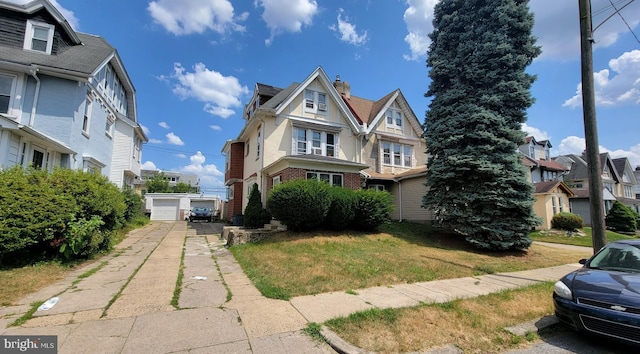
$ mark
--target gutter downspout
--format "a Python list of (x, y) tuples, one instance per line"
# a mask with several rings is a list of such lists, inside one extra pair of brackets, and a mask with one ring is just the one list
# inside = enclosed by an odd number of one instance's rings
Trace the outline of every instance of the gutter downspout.
[(39, 96), (39, 94), (41, 82), (37, 75), (38, 70), (36, 67), (32, 67), (29, 71), (31, 75), (36, 81), (36, 86), (35, 90), (34, 95), (31, 112), (29, 124), (29, 127), (33, 127), (35, 120), (36, 109)]

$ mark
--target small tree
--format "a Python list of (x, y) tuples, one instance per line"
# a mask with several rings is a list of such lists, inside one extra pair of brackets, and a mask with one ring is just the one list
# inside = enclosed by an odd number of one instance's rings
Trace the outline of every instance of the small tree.
[(627, 207), (618, 201), (615, 201), (612, 207), (609, 211), (605, 218), (606, 226), (613, 229), (617, 231), (628, 232), (633, 232), (637, 229), (637, 224), (636, 217), (633, 210)]
[(254, 183), (251, 190), (249, 197), (248, 203), (244, 211), (244, 219), (243, 219), (245, 228), (258, 228), (263, 226), (270, 221), (271, 217), (268, 211), (264, 209), (261, 200), (261, 193), (258, 188), (258, 184)]
[(171, 188), (169, 187), (169, 183), (164, 173), (165, 172), (160, 172), (150, 179), (146, 180), (147, 192), (150, 193), (171, 193)]
[(173, 193), (187, 193), (191, 192), (192, 189), (191, 185), (183, 182), (180, 182), (171, 188)]

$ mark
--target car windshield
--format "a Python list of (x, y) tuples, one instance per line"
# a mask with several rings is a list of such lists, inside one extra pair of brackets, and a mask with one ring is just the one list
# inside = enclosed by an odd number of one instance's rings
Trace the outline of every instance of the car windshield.
[(637, 246), (628, 244), (618, 244), (614, 243), (608, 245), (595, 255), (589, 263), (588, 267), (594, 269), (613, 270), (631, 272), (640, 272), (640, 250)]
[(200, 207), (193, 208), (193, 211), (196, 212), (208, 212), (209, 210), (209, 208), (201, 207)]

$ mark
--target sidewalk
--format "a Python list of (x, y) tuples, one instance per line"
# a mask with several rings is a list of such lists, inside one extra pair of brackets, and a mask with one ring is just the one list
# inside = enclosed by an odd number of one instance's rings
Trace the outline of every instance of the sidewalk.
[[(0, 307), (0, 335), (58, 335), (59, 353), (326, 353), (357, 351), (331, 333), (326, 333), (335, 349), (324, 343), (315, 342), (301, 331), (310, 322), (321, 323), (329, 319), (374, 307), (393, 308), (472, 297), (556, 279), (580, 266), (574, 264), (528, 271), (354, 290), (356, 295), (339, 292), (297, 297), (287, 301), (268, 299), (261, 295), (220, 240), (222, 224), (175, 222), (156, 222), (132, 232), (111, 254), (82, 269), (78, 269), (63, 280), (21, 300), (19, 306)], [(50, 310), (38, 312), (20, 327), (6, 327), (30, 309), (33, 302), (46, 300), (54, 296), (59, 297), (59, 302)], [(174, 291), (181, 267), (183, 276), (179, 295), (174, 300)], [(80, 277), (96, 267), (100, 268), (88, 277)]]

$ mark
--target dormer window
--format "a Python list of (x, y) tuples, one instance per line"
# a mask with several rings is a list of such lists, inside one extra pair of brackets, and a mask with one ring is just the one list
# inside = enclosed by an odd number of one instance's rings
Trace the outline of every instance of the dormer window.
[(24, 44), (24, 49), (50, 54), (51, 54), (53, 43), (53, 38), (55, 27), (52, 25), (44, 23), (32, 21), (27, 21)]
[(403, 127), (403, 116), (401, 110), (400, 110), (396, 108), (390, 108), (385, 112), (386, 118), (386, 124), (387, 128), (389, 128), (397, 130), (402, 131)]
[(327, 100), (326, 93), (320, 92), (315, 91), (307, 89), (304, 93), (304, 112), (320, 113), (324, 114), (327, 110)]

